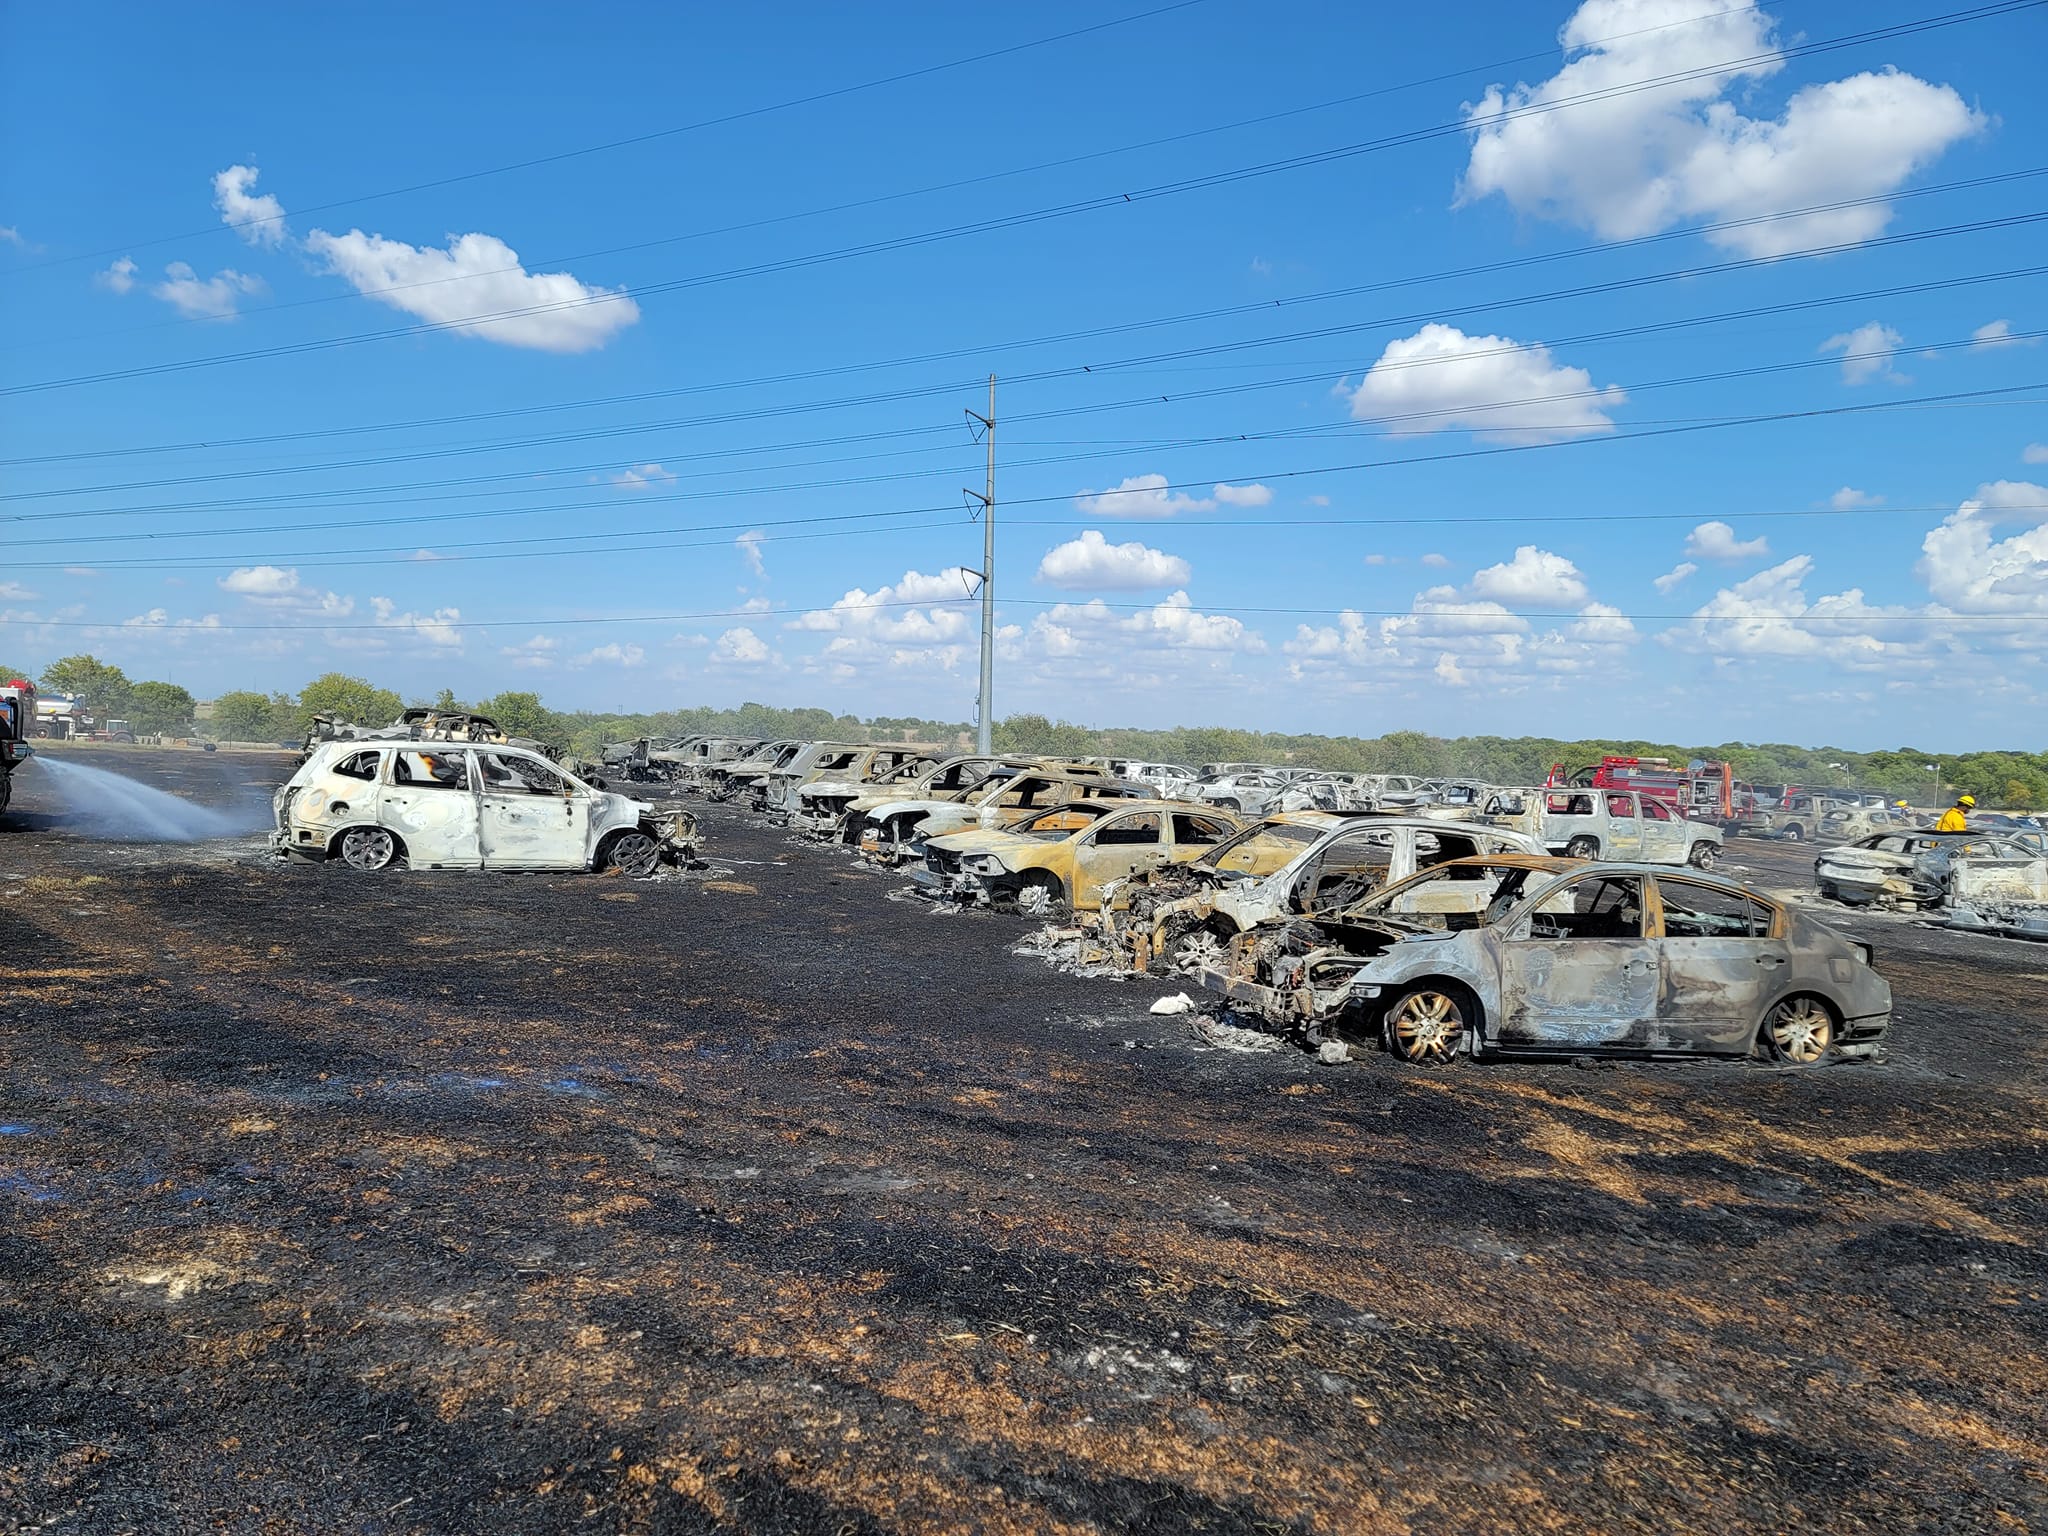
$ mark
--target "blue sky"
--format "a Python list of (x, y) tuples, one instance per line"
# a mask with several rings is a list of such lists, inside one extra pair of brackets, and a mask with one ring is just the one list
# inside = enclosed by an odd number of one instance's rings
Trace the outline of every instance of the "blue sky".
[(768, 701), (965, 718), (974, 710), (978, 611), (959, 568), (979, 566), (982, 453), (965, 420), (998, 374), (998, 706), (1101, 724), (1227, 723), (1290, 729), (2037, 746), (2048, 693), (2048, 284), (2048, 131), (2038, 83), (2048, 8), (1928, 28), (1935, 7), (1671, 0), (1412, 8), (1132, 0), (1127, 7), (614, 7), (571, 27), (557, 10), (248, 7), (194, 20), (161, 7), (0, 11), (0, 470), (10, 567), (0, 574), (0, 662), (33, 667), (80, 649), (208, 694), (349, 669), (414, 695), (531, 686), (562, 708)]

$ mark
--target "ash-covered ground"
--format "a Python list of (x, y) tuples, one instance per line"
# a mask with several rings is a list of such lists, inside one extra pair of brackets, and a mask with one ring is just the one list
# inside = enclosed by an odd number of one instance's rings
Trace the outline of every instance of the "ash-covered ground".
[[(28, 766), (0, 843), (0, 1096), (0, 1527), (79, 1532), (531, 1532), (2018, 1531), (2048, 1529), (2042, 1038), (2048, 947), (1850, 917), (1899, 995), (1890, 1062), (1795, 1073), (1750, 1066), (1469, 1066), (1440, 1072), (1198, 1048), (1184, 1021), (1145, 1012), (1164, 986), (1069, 978), (1012, 951), (1023, 923), (884, 899), (901, 882), (710, 807), (711, 871), (679, 879), (354, 872), (269, 862), (257, 841), (145, 846), (87, 840)], [(260, 794), (286, 759), (133, 751), (79, 756), (212, 804)], [(1811, 852), (1734, 845), (1764, 886), (1805, 884)]]

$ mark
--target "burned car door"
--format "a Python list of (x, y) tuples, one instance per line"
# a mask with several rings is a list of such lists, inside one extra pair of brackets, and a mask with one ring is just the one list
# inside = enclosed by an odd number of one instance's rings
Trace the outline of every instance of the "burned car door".
[(481, 857), (487, 866), (505, 868), (578, 868), (588, 861), (590, 802), (564, 776), (541, 761), (512, 753), (478, 752)]
[(1645, 883), (1640, 876), (1596, 873), (1568, 883), (1519, 920), (1499, 944), (1501, 979), (1494, 1033), (1499, 1044), (1513, 1050), (1569, 1050), (1593, 1046), (1625, 1048), (1646, 1037), (1657, 1015), (1660, 963), (1655, 943), (1645, 936)]
[(1634, 856), (1646, 862), (1680, 865), (1685, 863), (1690, 850), (1690, 828), (1667, 803), (1652, 798), (1640, 798), (1640, 851)]
[(433, 744), (394, 751), (390, 758), (389, 780), (378, 797), (378, 821), (402, 839), (412, 867), (476, 867), (481, 860), (478, 832), (478, 807), (471, 751)]
[(1735, 1055), (1745, 1054), (1753, 1043), (1766, 1003), (1785, 982), (1792, 957), (1786, 941), (1775, 936), (1778, 916), (1768, 904), (1740, 892), (1699, 882), (1658, 877), (1664, 931), (1657, 943), (1661, 969), (1658, 1033), (1669, 1048)]
[(1384, 884), (1413, 872), (1412, 866), (1396, 871), (1397, 831), (1387, 828), (1363, 828), (1331, 839), (1295, 878), (1287, 903), (1293, 910), (1311, 915), (1348, 908)]
[(1103, 886), (1109, 882), (1126, 880), (1140, 870), (1156, 867), (1165, 861), (1170, 846), (1166, 841), (1163, 815), (1155, 810), (1113, 815), (1103, 819), (1079, 839), (1075, 854), (1073, 899), (1075, 905), (1095, 905)]
[(1602, 844), (1602, 857), (1611, 860), (1638, 860), (1646, 857), (1644, 824), (1637, 796), (1632, 792), (1609, 792), (1604, 796), (1608, 828)]

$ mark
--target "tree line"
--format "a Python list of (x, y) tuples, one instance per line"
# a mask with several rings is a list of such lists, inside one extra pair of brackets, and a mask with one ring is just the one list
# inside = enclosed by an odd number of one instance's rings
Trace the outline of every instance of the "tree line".
[[(1368, 737), (1260, 732), (1226, 727), (1094, 728), (1023, 713), (996, 722), (994, 737), (998, 751), (1111, 756), (1182, 763), (1257, 762), (1351, 771), (1476, 779), (1497, 784), (1540, 784), (1554, 764), (1570, 770), (1609, 755), (1732, 763), (1736, 779), (1757, 784), (1857, 788), (1929, 805), (1939, 794), (1972, 793), (1983, 805), (2015, 809), (2048, 808), (2048, 753), (2015, 750), (1946, 754), (1911, 746), (1876, 752), (1737, 742), (1708, 745), (1641, 740), (1479, 736), (1439, 737), (1406, 730)], [(414, 703), (491, 715), (511, 734), (538, 739), (566, 754), (592, 758), (609, 742), (704, 733), (765, 738), (905, 740), (950, 747), (971, 738), (968, 722), (892, 716), (861, 717), (817, 708), (780, 708), (750, 701), (732, 709), (701, 707), (632, 714), (549, 710), (534, 691), (510, 690), (465, 704), (446, 689)], [(366, 725), (389, 724), (406, 706), (398, 692), (332, 671), (308, 683), (298, 694), (234, 691), (220, 695), (198, 730), (218, 740), (296, 742), (317, 714)], [(38, 681), (49, 691), (82, 694), (101, 718), (128, 718), (139, 733), (177, 734), (193, 730), (195, 703), (188, 691), (172, 683), (130, 682), (120, 669), (84, 655), (64, 658), (43, 670)]]

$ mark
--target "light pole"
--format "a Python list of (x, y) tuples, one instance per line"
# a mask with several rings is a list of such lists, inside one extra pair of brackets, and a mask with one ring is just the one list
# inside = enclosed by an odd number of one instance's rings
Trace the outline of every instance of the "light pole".
[(1847, 787), (1846, 764), (1837, 762), (1826, 765), (1830, 770), (1843, 775), (1840, 787)]
[(1924, 769), (1934, 775), (1934, 806), (1938, 809), (1941, 801), (1940, 772), (1938, 762), (1923, 765)]

